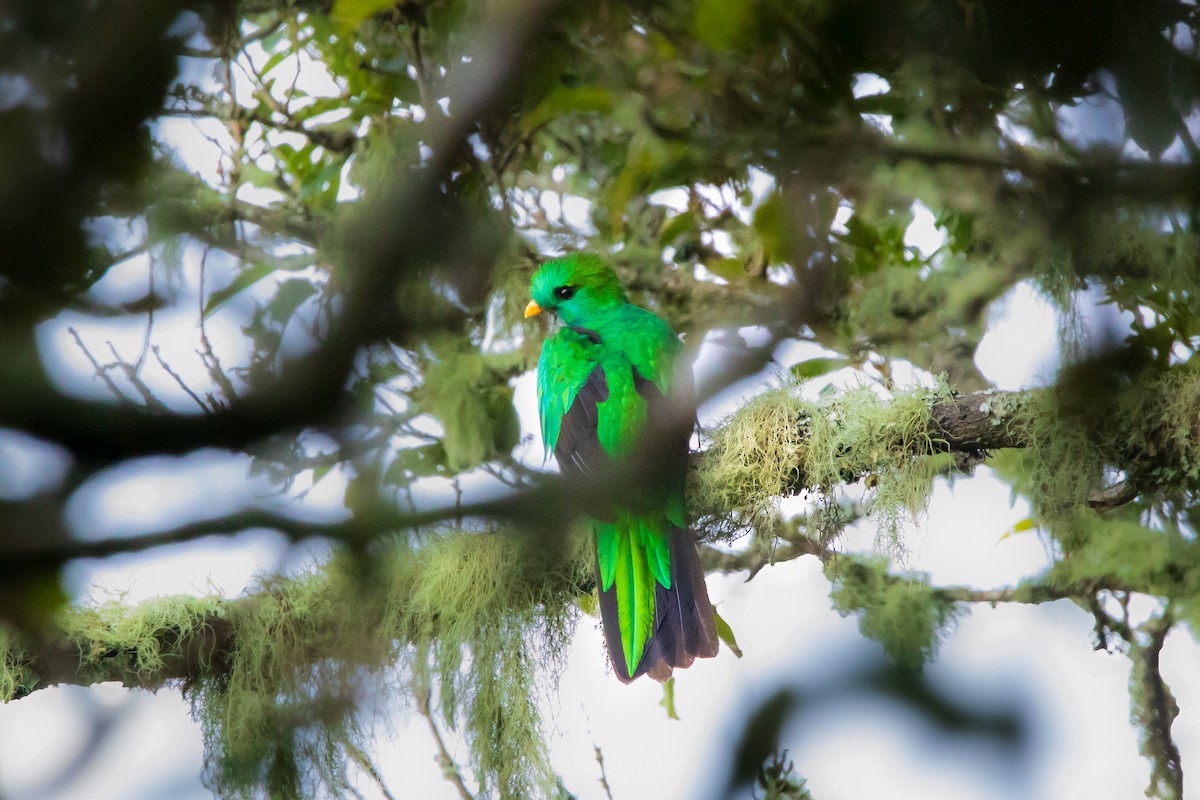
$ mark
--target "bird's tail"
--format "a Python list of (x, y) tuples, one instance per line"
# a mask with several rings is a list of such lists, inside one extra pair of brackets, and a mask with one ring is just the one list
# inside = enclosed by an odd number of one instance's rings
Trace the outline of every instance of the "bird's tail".
[(661, 683), (670, 678), (674, 668), (688, 668), (697, 657), (712, 657), (717, 654), (719, 645), (713, 608), (709, 599), (695, 539), (689, 531), (673, 526), (670, 540), (670, 569), (672, 585), (669, 590), (656, 581), (655, 606), (653, 628), (642, 655), (632, 672), (627, 667), (621, 640), (616, 586), (604, 592), (602, 581), (599, 601), (602, 623), (609, 655), (616, 675), (625, 684), (645, 673)]

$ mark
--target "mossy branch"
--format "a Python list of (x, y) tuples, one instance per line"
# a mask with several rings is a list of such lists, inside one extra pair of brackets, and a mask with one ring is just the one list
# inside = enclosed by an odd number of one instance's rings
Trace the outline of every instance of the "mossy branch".
[[(948, 390), (908, 392), (887, 403), (865, 389), (824, 405), (805, 403), (785, 387), (756, 398), (713, 432), (714, 446), (692, 455), (692, 507), (700, 518), (734, 514), (743, 522), (782, 498), (810, 489), (828, 488), (836, 481), (858, 481), (869, 474), (899, 467), (926, 456), (945, 452), (973, 458), (1001, 448), (1026, 448), (1035, 442), (1034, 430), (1043, 414), (1055, 418), (1052, 390), (955, 394)], [(5, 553), (3, 570), (48, 569), (79, 558), (101, 558), (216, 535), (234, 535), (253, 528), (272, 529), (295, 539), (319, 537), (360, 544), (386, 532), (472, 515), (511, 520), (539, 519), (538, 509), (559, 507), (565, 498), (578, 497), (581, 487), (565, 481), (552, 481), (523, 495), (409, 513), (381, 506), (352, 520), (329, 523), (303, 520), (263, 509), (249, 509), (140, 536), (81, 541), (23, 543), (18, 551)], [(1156, 464), (1168, 465), (1200, 458), (1196, 431), (1151, 414), (1139, 422), (1146, 431), (1129, 434), (1138, 447), (1126, 459), (1145, 474)], [(1172, 376), (1147, 392), (1156, 395), (1178, 392), (1171, 417), (1200, 418), (1200, 384)], [(1139, 495), (1130, 479), (1091, 491), (1082, 501), (1101, 511), (1130, 502)], [(814, 418), (821, 416), (827, 450), (818, 453), (811, 446)], [(623, 472), (609, 482), (619, 490), (631, 476)], [(727, 529), (707, 526), (702, 518), (701, 529), (718, 535)], [(603, 497), (607, 485), (587, 493)]]
[(1134, 663), (1130, 679), (1130, 690), (1133, 721), (1139, 729), (1141, 738), (1141, 752), (1151, 763), (1151, 781), (1145, 795), (1163, 800), (1183, 800), (1183, 775), (1180, 752), (1171, 735), (1171, 726), (1181, 711), (1160, 670), (1160, 656), (1167, 635), (1173, 626), (1174, 620), (1169, 610), (1139, 627), (1148, 639), (1143, 646), (1131, 640), (1131, 657)]
[[(296, 766), (288, 785), (336, 785), (344, 776), (327, 772), (328, 763), (313, 753), (313, 740), (349, 754), (368, 737), (360, 725), (356, 703), (367, 680), (400, 681), (406, 693), (435, 686), (444, 722), (462, 732), (470, 744), (476, 779), (507, 797), (535, 796), (554, 781), (545, 761), (534, 687), (540, 670), (557, 670), (576, 616), (575, 598), (589, 590), (592, 573), (587, 551), (575, 546), (581, 537), (562, 535), (557, 551), (523, 536), (445, 531), (416, 548), (400, 541), (377, 542), (367, 551), (342, 550), (328, 564), (305, 575), (265, 578), (256, 592), (240, 599), (180, 597), (159, 598), (129, 608), (116, 601), (94, 608), (69, 608), (58, 616), (53, 632), (37, 640), (0, 628), (0, 699), (8, 701), (47, 685), (117, 681), (127, 686), (155, 690), (170, 684), (181, 685), (201, 721), (209, 749), (210, 781), (219, 794), (231, 795), (275, 778), (262, 771), (286, 752), (285, 762)], [(465, 657), (477, 668), (461, 670)]]

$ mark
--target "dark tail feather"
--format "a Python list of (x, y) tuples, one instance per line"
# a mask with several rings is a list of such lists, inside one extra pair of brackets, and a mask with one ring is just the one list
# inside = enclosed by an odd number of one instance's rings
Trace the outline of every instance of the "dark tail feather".
[(663, 683), (670, 678), (674, 668), (688, 668), (697, 657), (714, 657), (719, 646), (713, 609), (708, 597), (704, 574), (694, 538), (687, 530), (673, 528), (670, 549), (672, 588), (656, 587), (654, 628), (641, 660), (631, 676), (625, 662), (619, 632), (617, 604), (614, 590), (600, 591), (599, 604), (607, 648), (617, 677), (627, 684), (644, 673), (658, 681)]

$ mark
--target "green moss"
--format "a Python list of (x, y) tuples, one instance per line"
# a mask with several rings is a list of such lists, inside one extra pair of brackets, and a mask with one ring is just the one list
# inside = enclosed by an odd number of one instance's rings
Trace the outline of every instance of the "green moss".
[(1193, 609), (1200, 611), (1200, 545), (1170, 525), (1156, 528), (1145, 525), (1136, 509), (1123, 509), (1102, 516), (1087, 508), (1079, 508), (1071, 527), (1079, 536), (1079, 541), (1066, 556), (1057, 560), (1048, 573), (1038, 582), (1047, 586), (1073, 588), (1099, 586), (1179, 600), (1182, 618), (1189, 622), (1194, 631), (1200, 631), (1200, 614), (1188, 614)]
[(31, 691), (37, 686), (36, 678), (26, 665), (28, 660), (28, 654), (12, 631), (5, 627), (0, 627), (0, 703), (6, 703)]
[(387, 687), (422, 699), (431, 691), (438, 698), (444, 722), (462, 731), (471, 751), (471, 765), (483, 793), (509, 797), (537, 796), (552, 784), (536, 702), (537, 676), (553, 675), (560, 666), (575, 616), (572, 598), (589, 574), (581, 549), (548, 554), (516, 535), (446, 533), (416, 547), (402, 542), (381, 543), (365, 558), (343, 553), (321, 569), (299, 577), (265, 579), (238, 613), (236, 642), (227, 669), (187, 689), (209, 744), (208, 781), (222, 797), (257, 797), (264, 788), (271, 797), (341, 796), (347, 783), (347, 753), (362, 748), (371, 731), (361, 701)]
[[(444, 723), (462, 732), (482, 797), (521, 798), (548, 795), (556, 780), (549, 769), (537, 703), (539, 688), (556, 680), (576, 617), (575, 597), (593, 578), (588, 537), (562, 535), (558, 538), (444, 531), (424, 539), (376, 541), (367, 552), (340, 551), (329, 562), (299, 575), (265, 577), (242, 599), (166, 597), (128, 607), (117, 601), (62, 612), (59, 643), (78, 646), (80, 682), (123, 676), (128, 684), (155, 689), (185, 668), (201, 674), (183, 687), (206, 740), (206, 780), (220, 797), (340, 798), (348, 793), (347, 764), (358, 763), (371, 735), (374, 711), (394, 710), (387, 697), (436, 698)], [(30, 653), (10, 631), (0, 627), (0, 700), (8, 700), (34, 689)]]
[[(236, 636), (228, 668), (188, 689), (194, 710), (202, 724), (208, 748), (206, 768), (209, 784), (223, 797), (248, 797), (261, 785), (268, 788), (272, 797), (300, 797), (334, 787), (346, 779), (340, 764), (329, 774), (326, 759), (317, 757), (349, 732), (354, 694), (370, 671), (382, 668), (390, 648), (389, 639), (369, 638), (372, 611), (369, 594), (354, 599), (340, 570), (333, 566), (289, 579), (274, 576), (256, 587), (255, 599), (238, 610)], [(315, 659), (313, 654), (331, 654), (329, 659)]]
[(762, 533), (772, 528), (779, 498), (808, 488), (831, 500), (843, 483), (865, 479), (868, 485), (867, 511), (877, 522), (881, 545), (892, 551), (901, 551), (900, 525), (925, 510), (937, 463), (929, 456), (937, 449), (929, 434), (930, 408), (950, 391), (942, 384), (935, 388), (899, 392), (885, 399), (869, 387), (856, 388), (818, 404), (799, 399), (797, 385), (791, 384), (754, 398), (715, 430), (712, 445), (692, 478), (691, 506), (699, 511), (704, 528), (722, 533), (752, 529)]
[(700, 467), (692, 472), (689, 487), (689, 506), (698, 517), (706, 521), (710, 531), (729, 536), (751, 529), (764, 530), (773, 518), (779, 498), (802, 488), (808, 448), (808, 425), (819, 408), (799, 398), (792, 387), (783, 387), (756, 397), (718, 426)]
[(392, 584), (386, 616), (388, 627), (409, 632), (414, 642), (411, 670), (417, 690), (432, 685), (438, 686), (443, 719), (462, 730), (470, 747), (472, 765), (484, 788), (492, 787), (503, 797), (529, 797), (547, 794), (555, 781), (549, 770), (536, 702), (535, 677), (540, 673), (554, 676), (561, 666), (575, 618), (572, 587), (584, 586), (591, 577), (591, 554), (584, 537), (571, 538), (568, 549), (550, 553), (541, 543), (516, 541), (510, 536), (448, 536), (421, 551), (418, 580)]
[(1165, 373), (1139, 367), (1131, 373), (1123, 352), (1112, 358), (1086, 362), (1070, 369), (1055, 388), (1036, 394), (1016, 412), (1012, 423), (1025, 429), (1030, 446), (1017, 458), (1016, 487), (1030, 497), (1041, 525), (1069, 550), (1085, 543), (1094, 514), (1080, 513), (1090, 495), (1105, 485), (1113, 470), (1123, 470), (1145, 499), (1151, 500), (1161, 491), (1182, 499), (1200, 491), (1200, 377), (1194, 369), (1180, 368)]
[(65, 610), (61, 622), (61, 630), (68, 639), (81, 643), (80, 661), (83, 665), (103, 659), (118, 659), (122, 664), (122, 670), (134, 676), (140, 685), (155, 685), (166, 679), (162, 676), (166, 659), (181, 656), (181, 642), (187, 641), (203, 626), (222, 613), (220, 598), (173, 596), (149, 600), (132, 607), (124, 605), (117, 599), (95, 607), (72, 607)]
[(834, 586), (831, 596), (836, 610), (844, 615), (857, 614), (862, 634), (880, 642), (889, 658), (898, 666), (915, 670), (934, 656), (940, 643), (959, 614), (956, 604), (945, 599), (921, 577), (900, 577), (889, 575), (884, 560), (855, 560), (835, 566), (831, 564), (827, 569)]
[(892, 552), (903, 551), (900, 529), (903, 522), (915, 519), (926, 507), (937, 465), (929, 456), (937, 449), (929, 434), (930, 408), (950, 391), (943, 384), (934, 389), (899, 392), (886, 401), (868, 387), (851, 390), (828, 405), (810, 427), (810, 438), (805, 470), (810, 484), (829, 494), (842, 482), (865, 476), (872, 490), (867, 499), (868, 512), (876, 521), (879, 545)]

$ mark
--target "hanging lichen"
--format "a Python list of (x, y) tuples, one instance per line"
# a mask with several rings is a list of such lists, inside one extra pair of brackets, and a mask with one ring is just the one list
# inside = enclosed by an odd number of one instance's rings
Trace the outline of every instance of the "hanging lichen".
[[(434, 693), (446, 724), (462, 732), (481, 797), (520, 798), (545, 795), (556, 782), (548, 764), (537, 703), (539, 687), (554, 685), (577, 613), (574, 599), (590, 585), (592, 574), (585, 537), (554, 535), (444, 531), (418, 541), (395, 539), (374, 542), (366, 553), (342, 549), (327, 563), (299, 575), (264, 577), (243, 599), (168, 597), (126, 607), (116, 601), (64, 611), (59, 645), (78, 647), (78, 676), (124, 674), (129, 684), (157, 689), (183, 671), (199, 675), (182, 688), (202, 726), (206, 747), (206, 781), (221, 798), (305, 798), (346, 796), (351, 777), (346, 770), (369, 745), (372, 711), (387, 707), (379, 698), (394, 693)], [(37, 660), (13, 633), (0, 628), (0, 698), (6, 701), (34, 689), (29, 665)]]
[(1011, 423), (1026, 431), (1027, 449), (999, 464), (1012, 475), (1017, 489), (1030, 498), (1039, 522), (1068, 551), (1085, 545), (1096, 515), (1084, 512), (1088, 499), (1122, 472), (1144, 498), (1168, 489), (1174, 497), (1186, 497), (1200, 490), (1200, 375), (1185, 366), (1164, 373), (1146, 368), (1121, 350), (1069, 368), (1057, 387), (1040, 392), (1018, 410)]
[(387, 599), (387, 627), (406, 631), (413, 643), (409, 668), (418, 691), (434, 683), (439, 688), (442, 716), (449, 725), (461, 725), (471, 753), (471, 763), (484, 791), (492, 787), (502, 797), (520, 798), (545, 795), (553, 785), (536, 705), (539, 664), (552, 677), (557, 674), (575, 620), (573, 598), (591, 579), (591, 555), (583, 537), (570, 537), (566, 544), (512, 540), (508, 537), (451, 537), (440, 540), (433, 548), (423, 548), (420, 579), (404, 585), (393, 583)]
[(69, 607), (64, 612), (61, 625), (64, 633), (72, 640), (90, 642), (90, 652), (80, 654), (83, 662), (118, 652), (124, 665), (123, 671), (136, 677), (139, 683), (152, 684), (162, 680), (168, 659), (176, 659), (182, 656), (181, 643), (192, 640), (194, 634), (221, 613), (220, 599), (212, 597), (172, 596), (152, 599), (127, 607), (118, 596), (96, 607)]
[(827, 568), (834, 586), (831, 596), (836, 610), (843, 614), (857, 614), (862, 634), (880, 642), (889, 658), (898, 666), (909, 669), (917, 669), (934, 656), (938, 646), (961, 611), (954, 603), (944, 598), (922, 578), (906, 578), (889, 575), (884, 560), (854, 560)]
[(866, 386), (854, 389), (830, 402), (812, 424), (805, 470), (809, 483), (828, 495), (843, 482), (865, 478), (870, 488), (867, 510), (876, 523), (877, 543), (888, 552), (902, 552), (901, 525), (914, 519), (926, 508), (938, 464), (932, 457), (937, 448), (930, 435), (930, 409), (938, 400), (949, 396), (949, 389), (940, 382), (935, 388), (898, 392), (885, 399)]

